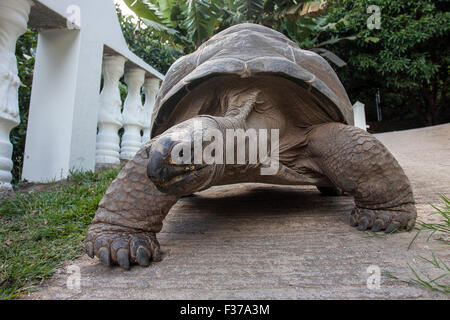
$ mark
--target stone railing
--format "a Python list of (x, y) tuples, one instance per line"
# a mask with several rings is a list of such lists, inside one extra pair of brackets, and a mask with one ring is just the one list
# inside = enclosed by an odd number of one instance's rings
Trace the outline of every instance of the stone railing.
[[(144, 144), (150, 139), (151, 116), (158, 91), (159, 91), (160, 81), (158, 78), (146, 77), (146, 71), (139, 68), (130, 68), (125, 73), (125, 58), (117, 55), (105, 55), (103, 61), (103, 73), (104, 85), (100, 95), (100, 106), (98, 116), (98, 129), (96, 145), (96, 169), (103, 168), (112, 168), (119, 167), (121, 159), (126, 161), (132, 158), (141, 147)], [(123, 107), (123, 112), (121, 112), (122, 104), (119, 88), (119, 84), (120, 78), (125, 74), (125, 81), (128, 87), (128, 94)], [(118, 132), (123, 126), (124, 132), (121, 145)], [(145, 93), (145, 104), (142, 105), (141, 91)]]
[[(20, 123), (18, 104), (18, 89), (20, 85), (15, 54), (15, 46), (18, 38), (30, 27), (36, 28), (39, 32), (27, 131), (22, 178), (32, 182), (45, 182), (65, 178), (71, 170), (94, 170), (94, 168), (119, 166), (121, 159), (128, 160), (149, 138), (151, 115), (153, 106), (163, 75), (129, 51), (121, 30), (112, 0), (0, 0), (0, 192), (11, 190), (12, 148), (9, 138), (10, 131)], [(128, 95), (122, 109), (119, 87), (119, 81), (123, 75), (128, 88)], [(118, 132), (123, 126), (124, 132), (121, 146)], [(141, 91), (145, 96), (145, 104), (142, 105)], [(104, 84), (99, 96), (102, 74)]]

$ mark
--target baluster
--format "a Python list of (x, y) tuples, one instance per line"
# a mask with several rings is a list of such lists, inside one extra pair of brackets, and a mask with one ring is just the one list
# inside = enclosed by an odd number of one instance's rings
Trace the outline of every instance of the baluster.
[(142, 145), (143, 145), (150, 140), (151, 132), (151, 127), (152, 115), (155, 102), (157, 94), (159, 90), (160, 80), (156, 78), (147, 78), (144, 84), (143, 90), (145, 95), (145, 100), (143, 116), (142, 123), (143, 121), (143, 128)]
[(0, 3), (0, 107), (0, 194), (7, 194), (13, 191), (10, 183), (12, 179), (11, 170), (13, 167), (13, 163), (11, 159), (13, 148), (9, 138), (11, 130), (20, 123), (18, 100), (18, 89), (20, 85), (20, 80), (18, 76), (17, 59), (16, 61), (15, 50), (17, 40), (26, 30), (32, 2), (25, 0), (2, 0)]
[(141, 147), (141, 130), (143, 125), (141, 120), (143, 109), (142, 102), (141, 89), (144, 83), (146, 70), (134, 68), (128, 70), (125, 74), (125, 81), (128, 86), (128, 94), (124, 104), (123, 113), (123, 122), (124, 132), (122, 139), (120, 158), (124, 160), (130, 160)]
[(124, 68), (126, 60), (123, 56), (106, 55), (103, 59), (103, 67), (102, 72), (104, 80), (104, 84), (100, 96), (100, 106), (98, 116), (98, 131), (96, 145), (96, 170), (104, 168), (116, 168), (120, 167), (120, 138), (118, 132), (122, 125), (122, 118), (121, 109), (122, 105), (119, 87), (119, 82), (124, 73)]

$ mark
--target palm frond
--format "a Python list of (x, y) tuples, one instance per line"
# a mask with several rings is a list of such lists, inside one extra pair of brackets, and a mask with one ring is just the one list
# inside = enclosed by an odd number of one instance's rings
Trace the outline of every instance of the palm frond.
[(262, 16), (264, 10), (265, 0), (237, 0), (235, 1), (227, 1), (230, 10), (235, 13), (234, 23), (249, 22), (258, 22)]
[(213, 34), (214, 28), (221, 12), (221, 0), (187, 0), (187, 9), (185, 25), (188, 34), (197, 47), (204, 41), (206, 40)]
[(159, 12), (159, 8), (151, 2), (147, 0), (123, 0), (126, 5), (140, 18), (142, 18), (162, 24), (164, 24), (163, 17), (161, 13)]

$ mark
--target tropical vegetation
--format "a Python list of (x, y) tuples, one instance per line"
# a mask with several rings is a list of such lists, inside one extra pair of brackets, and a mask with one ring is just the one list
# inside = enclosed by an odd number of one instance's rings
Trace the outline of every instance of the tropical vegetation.
[[(445, 122), (450, 119), (449, 70), (449, 59), (450, 14), (447, 1), (441, 0), (356, 0), (305, 1), (301, 0), (239, 0), (235, 1), (219, 0), (123, 0), (138, 15), (145, 24), (157, 32), (160, 38), (169, 41), (185, 53), (191, 52), (214, 34), (234, 24), (245, 22), (258, 23), (280, 31), (298, 43), (300, 47), (318, 52), (331, 61), (334, 67), (343, 67), (336, 70), (348, 91), (352, 101), (361, 100), (368, 105), (369, 120), (375, 119), (375, 95), (381, 93), (383, 98), (382, 111), (385, 120), (405, 120), (416, 125), (431, 125)], [(369, 19), (373, 16), (373, 5), (379, 10), (380, 28), (371, 28)]]

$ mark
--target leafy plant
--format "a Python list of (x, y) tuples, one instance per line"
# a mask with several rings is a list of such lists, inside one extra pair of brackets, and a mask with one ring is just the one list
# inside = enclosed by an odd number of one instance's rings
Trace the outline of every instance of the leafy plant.
[(185, 22), (182, 24), (191, 40), (195, 44), (195, 48), (198, 48), (204, 40), (209, 38), (213, 33), (217, 23), (218, 18), (222, 12), (222, 4), (220, 0), (187, 0), (187, 9), (185, 13)]
[[(132, 17), (123, 15), (119, 7), (117, 7), (117, 13), (122, 29), (123, 34), (128, 44), (130, 50), (150, 65), (152, 66), (162, 73), (165, 74), (174, 61), (182, 55), (182, 52), (171, 44), (168, 40), (163, 40), (159, 38), (159, 34), (148, 29), (140, 27), (138, 24), (134, 23)], [(122, 88), (126, 89), (126, 85)], [(124, 92), (126, 95), (126, 90)]]
[(22, 84), (19, 88), (19, 111), (21, 121), (19, 125), (12, 130), (10, 135), (13, 146), (13, 153), (12, 157), (13, 161), (13, 168), (12, 172), (13, 178), (13, 183), (17, 183), (21, 177), (25, 144), (26, 133), (28, 122), (28, 115), (32, 84), (37, 42), (37, 32), (30, 29), (18, 39), (16, 46), (16, 54), (18, 65), (18, 72)]
[[(327, 18), (332, 27), (318, 35), (321, 41), (336, 37), (343, 38), (354, 35), (356, 41), (333, 43), (333, 51), (348, 62), (348, 67), (337, 71), (350, 95), (355, 100), (370, 102), (368, 108), (369, 118), (375, 116), (374, 99), (375, 94), (379, 88), (382, 96), (384, 120), (399, 118), (420, 118), (423, 124), (430, 124), (444, 123), (449, 120), (450, 112), (449, 72), (450, 68), (450, 44), (448, 40), (450, 33), (450, 13), (444, 0), (426, 0), (422, 1), (408, 0), (401, 1), (393, 0), (330, 0), (327, 12)], [(371, 14), (366, 11), (371, 4), (380, 7), (381, 29), (368, 29), (367, 21)]]
[(321, 43), (317, 42), (320, 33), (330, 27), (326, 17), (312, 17), (325, 12), (323, 5), (326, 1), (280, 0), (188, 0), (186, 4), (179, 0), (125, 0), (126, 5), (137, 14), (148, 27), (157, 32), (164, 38), (171, 38), (186, 54), (193, 51), (214, 34), (234, 24), (246, 22), (259, 23), (277, 30), (285, 34), (304, 48), (314, 48), (316, 52), (322, 55), (339, 66), (346, 65), (343, 61), (330, 51), (322, 47), (344, 40), (352, 40), (352, 37), (335, 37)]
[(216, 22), (222, 14), (223, 6), (222, 0), (190, 0), (186, 1), (176, 0), (164, 0), (160, 1), (154, 0), (124, 0), (128, 7), (136, 13), (145, 24), (163, 40), (169, 41), (173, 43), (186, 53), (192, 52), (196, 48), (206, 39), (212, 35), (216, 26)]
[(265, 1), (263, 0), (244, 0), (230, 1), (230, 0), (226, 2), (226, 7), (232, 14), (229, 23), (232, 24), (247, 22), (259, 23), (262, 19), (264, 13), (264, 9)]

